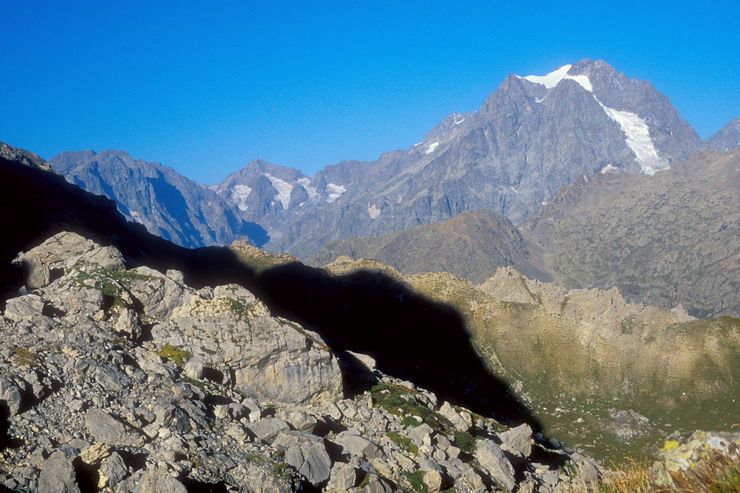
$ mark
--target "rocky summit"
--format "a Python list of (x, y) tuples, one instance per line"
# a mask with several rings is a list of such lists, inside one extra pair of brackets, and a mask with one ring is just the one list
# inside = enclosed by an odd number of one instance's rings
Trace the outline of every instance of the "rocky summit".
[[(19, 256), (29, 275), (22, 295), (8, 299), (0, 323), (4, 346), (0, 353), (0, 483), (12, 491), (62, 492), (93, 491), (134, 492), (236, 491), (255, 492), (322, 491), (347, 492), (440, 491), (452, 488), (456, 491), (576, 491), (599, 479), (600, 469), (593, 460), (537, 435), (526, 425), (511, 428), (440, 399), (432, 392), (378, 372), (371, 357), (353, 354), (354, 372), (350, 372), (318, 335), (295, 323), (272, 315), (266, 306), (245, 288), (234, 284), (195, 289), (184, 284), (182, 274), (174, 269), (163, 273), (147, 267), (126, 268), (127, 259), (114, 247), (99, 245), (76, 234), (62, 232)], [(359, 367), (367, 384), (365, 392), (348, 392), (346, 380), (357, 377)]]

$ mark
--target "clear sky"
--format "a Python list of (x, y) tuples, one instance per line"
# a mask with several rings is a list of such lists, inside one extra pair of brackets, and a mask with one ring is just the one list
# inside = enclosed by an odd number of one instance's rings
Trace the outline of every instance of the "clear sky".
[(62, 151), (122, 149), (139, 158), (160, 162), (201, 183), (214, 184), (255, 157), (300, 169), (310, 175), (325, 165), (348, 159), (373, 160), (383, 152), (412, 146), (449, 113), (476, 110), (508, 73), (541, 75), (582, 58), (604, 59), (629, 77), (649, 80), (667, 96), (704, 139), (740, 113), (740, 1), (618, 1), (604, 0), (581, 2), (508, 0), (470, 1), (242, 1), (63, 1), (3, 0), (0, 12), (2, 67), (0, 71), (0, 140), (35, 152), (48, 159)]

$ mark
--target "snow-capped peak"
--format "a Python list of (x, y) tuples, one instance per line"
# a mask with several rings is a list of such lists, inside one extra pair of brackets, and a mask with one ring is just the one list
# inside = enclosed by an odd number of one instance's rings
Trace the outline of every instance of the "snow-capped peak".
[(544, 85), (548, 89), (550, 89), (557, 86), (562, 80), (567, 79), (573, 80), (583, 87), (586, 91), (593, 92), (593, 87), (588, 76), (582, 75), (569, 75), (568, 73), (573, 66), (569, 64), (558, 68), (558, 69), (543, 76), (537, 76), (529, 75), (521, 78), (531, 82)]

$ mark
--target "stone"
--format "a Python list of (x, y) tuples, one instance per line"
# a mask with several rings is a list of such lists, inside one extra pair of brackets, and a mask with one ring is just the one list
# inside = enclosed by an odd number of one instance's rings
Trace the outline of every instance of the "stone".
[(740, 432), (729, 433), (697, 431), (691, 434), (679, 434), (670, 436), (659, 453), (659, 459), (653, 463), (649, 473), (649, 478), (652, 485), (657, 488), (666, 488), (691, 489), (703, 486), (695, 480), (704, 468), (723, 462), (728, 466), (740, 462)]
[(501, 441), (501, 449), (515, 455), (527, 458), (531, 453), (533, 440), (532, 439), (532, 430), (530, 426), (525, 423), (509, 430), (498, 434), (498, 436)]
[(102, 461), (99, 472), (101, 481), (103, 483), (103, 476), (105, 479), (104, 485), (99, 483), (99, 487), (103, 488), (107, 485), (111, 487), (114, 487), (128, 476), (130, 470), (121, 456), (117, 452), (113, 452), (110, 456)]
[(76, 481), (76, 474), (71, 461), (66, 456), (62, 451), (56, 451), (51, 454), (44, 464), (43, 468), (39, 476), (38, 485), (38, 489), (39, 493), (81, 493)]
[(357, 484), (357, 470), (351, 465), (346, 463), (336, 462), (331, 471), (330, 479), (325, 488), (325, 492), (333, 492), (342, 493), (347, 491)]
[(289, 425), (283, 420), (275, 418), (264, 418), (253, 423), (250, 423), (247, 427), (257, 438), (265, 442), (270, 443), (282, 432), (286, 432), (290, 430)]
[(156, 468), (145, 473), (133, 493), (187, 493), (187, 490), (183, 484), (173, 477), (170, 474), (166, 469), (160, 468)]
[(432, 438), (431, 437), (434, 432), (432, 428), (428, 424), (424, 423), (419, 426), (411, 428), (409, 430), (407, 433), (408, 436), (417, 447), (425, 446), (430, 446), (432, 442)]
[(291, 425), (296, 430), (312, 433), (318, 423), (318, 419), (310, 413), (300, 408), (288, 408), (277, 413), (276, 417), (283, 419)]
[(472, 418), (469, 413), (456, 411), (446, 400), (439, 409), (439, 413), (446, 418), (452, 423), (456, 430), (461, 431), (468, 431), (472, 425)]
[(474, 455), (483, 469), (489, 473), (492, 478), (498, 483), (509, 490), (513, 489), (516, 484), (514, 476), (514, 470), (511, 464), (504, 455), (501, 449), (496, 443), (489, 439), (478, 441)]
[(82, 461), (90, 465), (97, 465), (102, 460), (110, 456), (111, 452), (109, 447), (103, 443), (97, 443), (82, 450), (80, 454)]
[(331, 471), (331, 460), (323, 443), (319, 442), (305, 443), (299, 446), (295, 446), (288, 449), (285, 454), (285, 461), (289, 464), (297, 469), (299, 473), (306, 477), (311, 484), (317, 486), (329, 479)]
[(233, 378), (234, 387), (244, 394), (264, 402), (302, 405), (343, 398), (342, 377), (338, 362), (321, 338), (296, 324), (272, 317), (265, 305), (243, 288), (228, 285), (214, 289), (214, 298), (205, 298), (194, 293), (184, 303), (172, 310), (171, 317), (152, 326), (152, 336), (159, 346), (167, 344), (182, 347), (194, 356), (202, 358), (206, 367), (222, 369), (224, 377)]
[(109, 414), (97, 408), (90, 408), (85, 415), (85, 426), (88, 432), (94, 437), (96, 441), (115, 446), (139, 446), (143, 445), (144, 439), (139, 433), (128, 429), (124, 424), (113, 417)]
[(359, 435), (356, 431), (348, 430), (337, 435), (334, 440), (334, 443), (341, 446), (345, 452), (367, 459), (379, 458), (382, 457), (383, 453), (379, 447), (369, 440)]

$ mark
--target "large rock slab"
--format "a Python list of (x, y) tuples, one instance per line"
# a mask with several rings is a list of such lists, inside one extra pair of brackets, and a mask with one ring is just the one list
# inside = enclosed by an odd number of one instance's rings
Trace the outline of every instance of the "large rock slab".
[(482, 440), (477, 443), (477, 447), (474, 455), (479, 462), (482, 468), (489, 473), (492, 478), (501, 485), (509, 490), (513, 489), (516, 484), (514, 476), (514, 470), (511, 464), (504, 455), (500, 447), (496, 443), (491, 440)]
[(205, 366), (217, 369), (227, 375), (233, 375), (233, 384), (236, 389), (261, 401), (275, 403), (306, 404), (342, 398), (342, 379), (340, 369), (336, 359), (319, 336), (292, 322), (271, 316), (266, 306), (245, 289), (237, 285), (215, 287), (211, 299), (196, 293), (174, 310), (170, 319), (153, 327), (152, 336), (157, 344), (180, 346), (203, 361)]
[(76, 475), (71, 461), (67, 458), (63, 452), (58, 451), (51, 454), (45, 462), (39, 477), (38, 486), (39, 493), (81, 493), (76, 481)]

